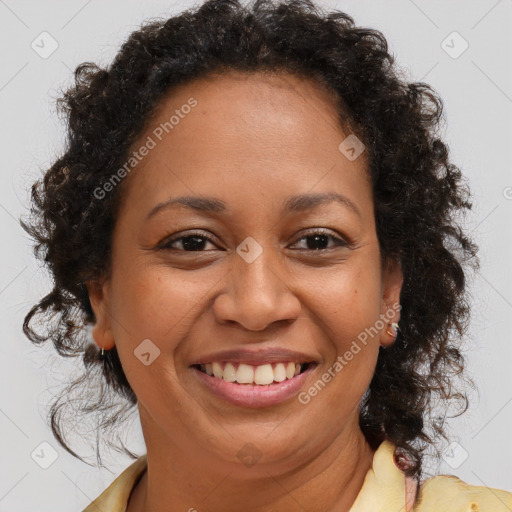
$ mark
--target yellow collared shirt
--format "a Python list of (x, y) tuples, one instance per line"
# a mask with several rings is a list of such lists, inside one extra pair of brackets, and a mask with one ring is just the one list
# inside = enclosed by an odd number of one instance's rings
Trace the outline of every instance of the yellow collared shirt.
[[(349, 512), (433, 512), (512, 512), (512, 493), (506, 491), (480, 486), (469, 485), (455, 476), (445, 475), (433, 477), (421, 483), (419, 499), (414, 508), (410, 509), (412, 502), (406, 498), (414, 489), (413, 480), (406, 479), (404, 473), (396, 466), (393, 458), (395, 446), (390, 441), (383, 441), (375, 453), (371, 467), (367, 473), (362, 487)], [(147, 455), (144, 454), (123, 471), (102, 494), (82, 512), (126, 512), (128, 502), (131, 492), (147, 468)]]

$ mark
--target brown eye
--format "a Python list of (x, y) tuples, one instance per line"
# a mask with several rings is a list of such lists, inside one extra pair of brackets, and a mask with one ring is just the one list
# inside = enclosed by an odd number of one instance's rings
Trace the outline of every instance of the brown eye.
[[(310, 233), (305, 236), (301, 237), (298, 241), (306, 240), (306, 247), (302, 249), (316, 251), (332, 249), (338, 247), (345, 247), (350, 244), (338, 236), (334, 235), (329, 231), (318, 230)], [(330, 240), (334, 240), (334, 245), (328, 246)]]
[[(208, 242), (213, 244), (212, 239), (201, 232), (193, 232), (185, 236), (176, 237), (169, 239), (159, 246), (159, 249), (166, 250), (175, 250), (183, 252), (204, 252), (204, 247)], [(182, 248), (179, 248), (180, 243)], [(178, 247), (174, 247), (176, 244)]]

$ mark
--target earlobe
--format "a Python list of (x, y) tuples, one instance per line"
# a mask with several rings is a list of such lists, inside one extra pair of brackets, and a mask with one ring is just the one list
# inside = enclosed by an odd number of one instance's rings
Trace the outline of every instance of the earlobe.
[(381, 314), (384, 324), (381, 330), (380, 345), (384, 347), (388, 347), (394, 343), (398, 334), (400, 315), (400, 295), (403, 282), (403, 275), (400, 264), (397, 262), (389, 264), (386, 268), (383, 281), (382, 301), (383, 307)]
[(103, 279), (100, 281), (89, 281), (85, 283), (89, 297), (89, 300), (95, 316), (96, 322), (92, 328), (92, 335), (94, 340), (98, 347), (105, 350), (109, 350), (114, 347), (115, 343), (112, 331), (112, 325), (110, 312), (109, 289), (109, 284), (107, 280)]

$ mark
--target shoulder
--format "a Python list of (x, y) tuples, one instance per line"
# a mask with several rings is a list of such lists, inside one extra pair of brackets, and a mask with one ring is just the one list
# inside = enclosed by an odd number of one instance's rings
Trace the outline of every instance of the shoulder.
[(97, 512), (101, 511), (108, 512), (125, 512), (127, 507), (130, 496), (133, 489), (147, 468), (147, 454), (143, 454), (128, 467), (110, 484), (108, 488), (101, 493), (83, 512)]
[(512, 493), (502, 490), (481, 486), (470, 485), (454, 476), (448, 475), (442, 475), (428, 479), (421, 484), (417, 503), (413, 509), (414, 512), (512, 512)]

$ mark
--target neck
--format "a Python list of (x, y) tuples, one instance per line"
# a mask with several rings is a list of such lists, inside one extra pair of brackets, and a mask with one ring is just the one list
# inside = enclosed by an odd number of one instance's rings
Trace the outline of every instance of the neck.
[(131, 494), (127, 512), (164, 512), (170, 509), (187, 511), (234, 512), (241, 510), (248, 512), (264, 512), (284, 510), (291, 512), (315, 511), (348, 512), (361, 489), (366, 473), (371, 466), (374, 452), (358, 427), (349, 429), (348, 425), (334, 441), (310, 458), (299, 455), (297, 450), (293, 456), (299, 459), (291, 466), (287, 467), (275, 464), (264, 464), (263, 459), (250, 467), (220, 460), (204, 453), (196, 453), (184, 443), (178, 443), (173, 439), (159, 437), (146, 440), (148, 467)]

